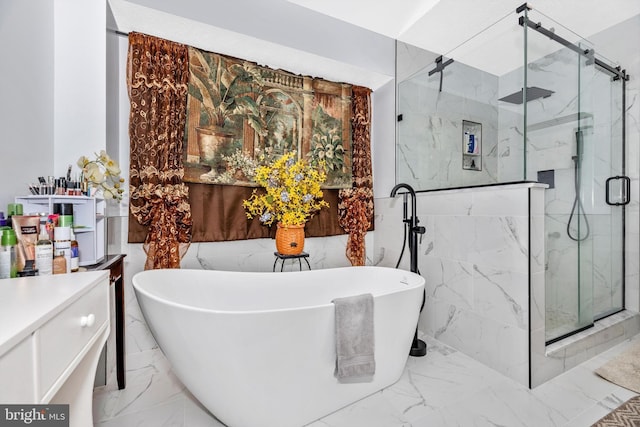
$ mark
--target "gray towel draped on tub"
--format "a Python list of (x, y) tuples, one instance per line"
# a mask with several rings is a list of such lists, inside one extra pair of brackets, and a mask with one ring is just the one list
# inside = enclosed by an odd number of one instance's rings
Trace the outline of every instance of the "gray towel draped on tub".
[(371, 293), (334, 299), (335, 311), (336, 369), (336, 375), (338, 379), (345, 379), (372, 376), (375, 372), (375, 363), (374, 352), (375, 348), (374, 337), (374, 302)]

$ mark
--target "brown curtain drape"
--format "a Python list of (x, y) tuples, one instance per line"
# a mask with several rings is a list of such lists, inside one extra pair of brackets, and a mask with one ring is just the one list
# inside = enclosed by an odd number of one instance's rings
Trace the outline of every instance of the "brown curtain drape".
[[(215, 242), (263, 238), (275, 238), (276, 226), (266, 227), (259, 222), (259, 218), (248, 220), (241, 202), (250, 197), (253, 188), (228, 185), (219, 185), (188, 183), (189, 195), (193, 221), (192, 232), (192, 242)], [(330, 204), (330, 208), (320, 210), (308, 221), (305, 227), (305, 237), (322, 237), (345, 234), (345, 230), (340, 226), (337, 212), (339, 190), (324, 190), (324, 199)], [(144, 241), (147, 234), (147, 229), (134, 220), (130, 220), (128, 239), (130, 243), (139, 243)]]
[(192, 220), (187, 187), (183, 182), (184, 173), (183, 160), (183, 141), (185, 125), (188, 83), (188, 48), (184, 45), (139, 33), (130, 33), (127, 69), (127, 81), (131, 108), (129, 129), (130, 143), (130, 220), (135, 220), (147, 231), (143, 246), (147, 256), (145, 269), (169, 268), (179, 268), (181, 259), (188, 249), (191, 239)]
[(346, 255), (352, 265), (357, 266), (365, 265), (366, 261), (365, 238), (366, 232), (372, 228), (374, 213), (373, 186), (370, 135), (371, 122), (370, 89), (364, 87), (354, 86), (352, 98), (352, 127), (353, 151), (352, 155), (353, 163), (352, 171), (353, 177), (353, 185), (351, 189), (340, 190), (338, 210), (340, 225), (349, 234), (346, 251)]

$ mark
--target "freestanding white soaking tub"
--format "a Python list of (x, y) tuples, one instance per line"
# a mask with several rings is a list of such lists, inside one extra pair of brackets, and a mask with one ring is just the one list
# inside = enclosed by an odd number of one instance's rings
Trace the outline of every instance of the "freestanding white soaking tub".
[[(133, 286), (144, 316), (161, 349), (171, 363), (177, 376), (199, 401), (224, 423), (231, 427), (300, 427), (396, 382), (403, 372), (419, 316), (424, 280), (421, 276), (407, 271), (381, 267), (347, 267), (312, 271), (278, 273), (252, 273), (203, 270), (148, 270), (133, 276)], [(376, 373), (365, 382), (340, 382), (334, 375), (336, 361), (333, 298), (370, 293), (374, 296), (374, 316)]]

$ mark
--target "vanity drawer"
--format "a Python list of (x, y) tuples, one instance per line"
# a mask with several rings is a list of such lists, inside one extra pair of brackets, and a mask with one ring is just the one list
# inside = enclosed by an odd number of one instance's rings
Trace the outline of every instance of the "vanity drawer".
[(33, 365), (33, 346), (32, 335), (30, 335), (17, 345), (0, 357), (0, 402), (3, 404), (15, 404), (29, 402), (33, 402), (35, 398), (35, 381)]
[(71, 305), (41, 327), (38, 333), (39, 339), (39, 345), (37, 351), (37, 359), (40, 366), (39, 391), (39, 399), (43, 398), (65, 370), (66, 370), (104, 323), (108, 321), (108, 293), (109, 287), (107, 278), (92, 288), (89, 292), (82, 296)]

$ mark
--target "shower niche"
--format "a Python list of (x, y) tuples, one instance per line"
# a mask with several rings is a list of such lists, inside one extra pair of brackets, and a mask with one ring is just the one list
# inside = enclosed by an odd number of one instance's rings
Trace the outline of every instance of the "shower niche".
[(482, 124), (466, 120), (462, 120), (462, 168), (468, 170), (474, 170), (478, 171), (482, 170)]

